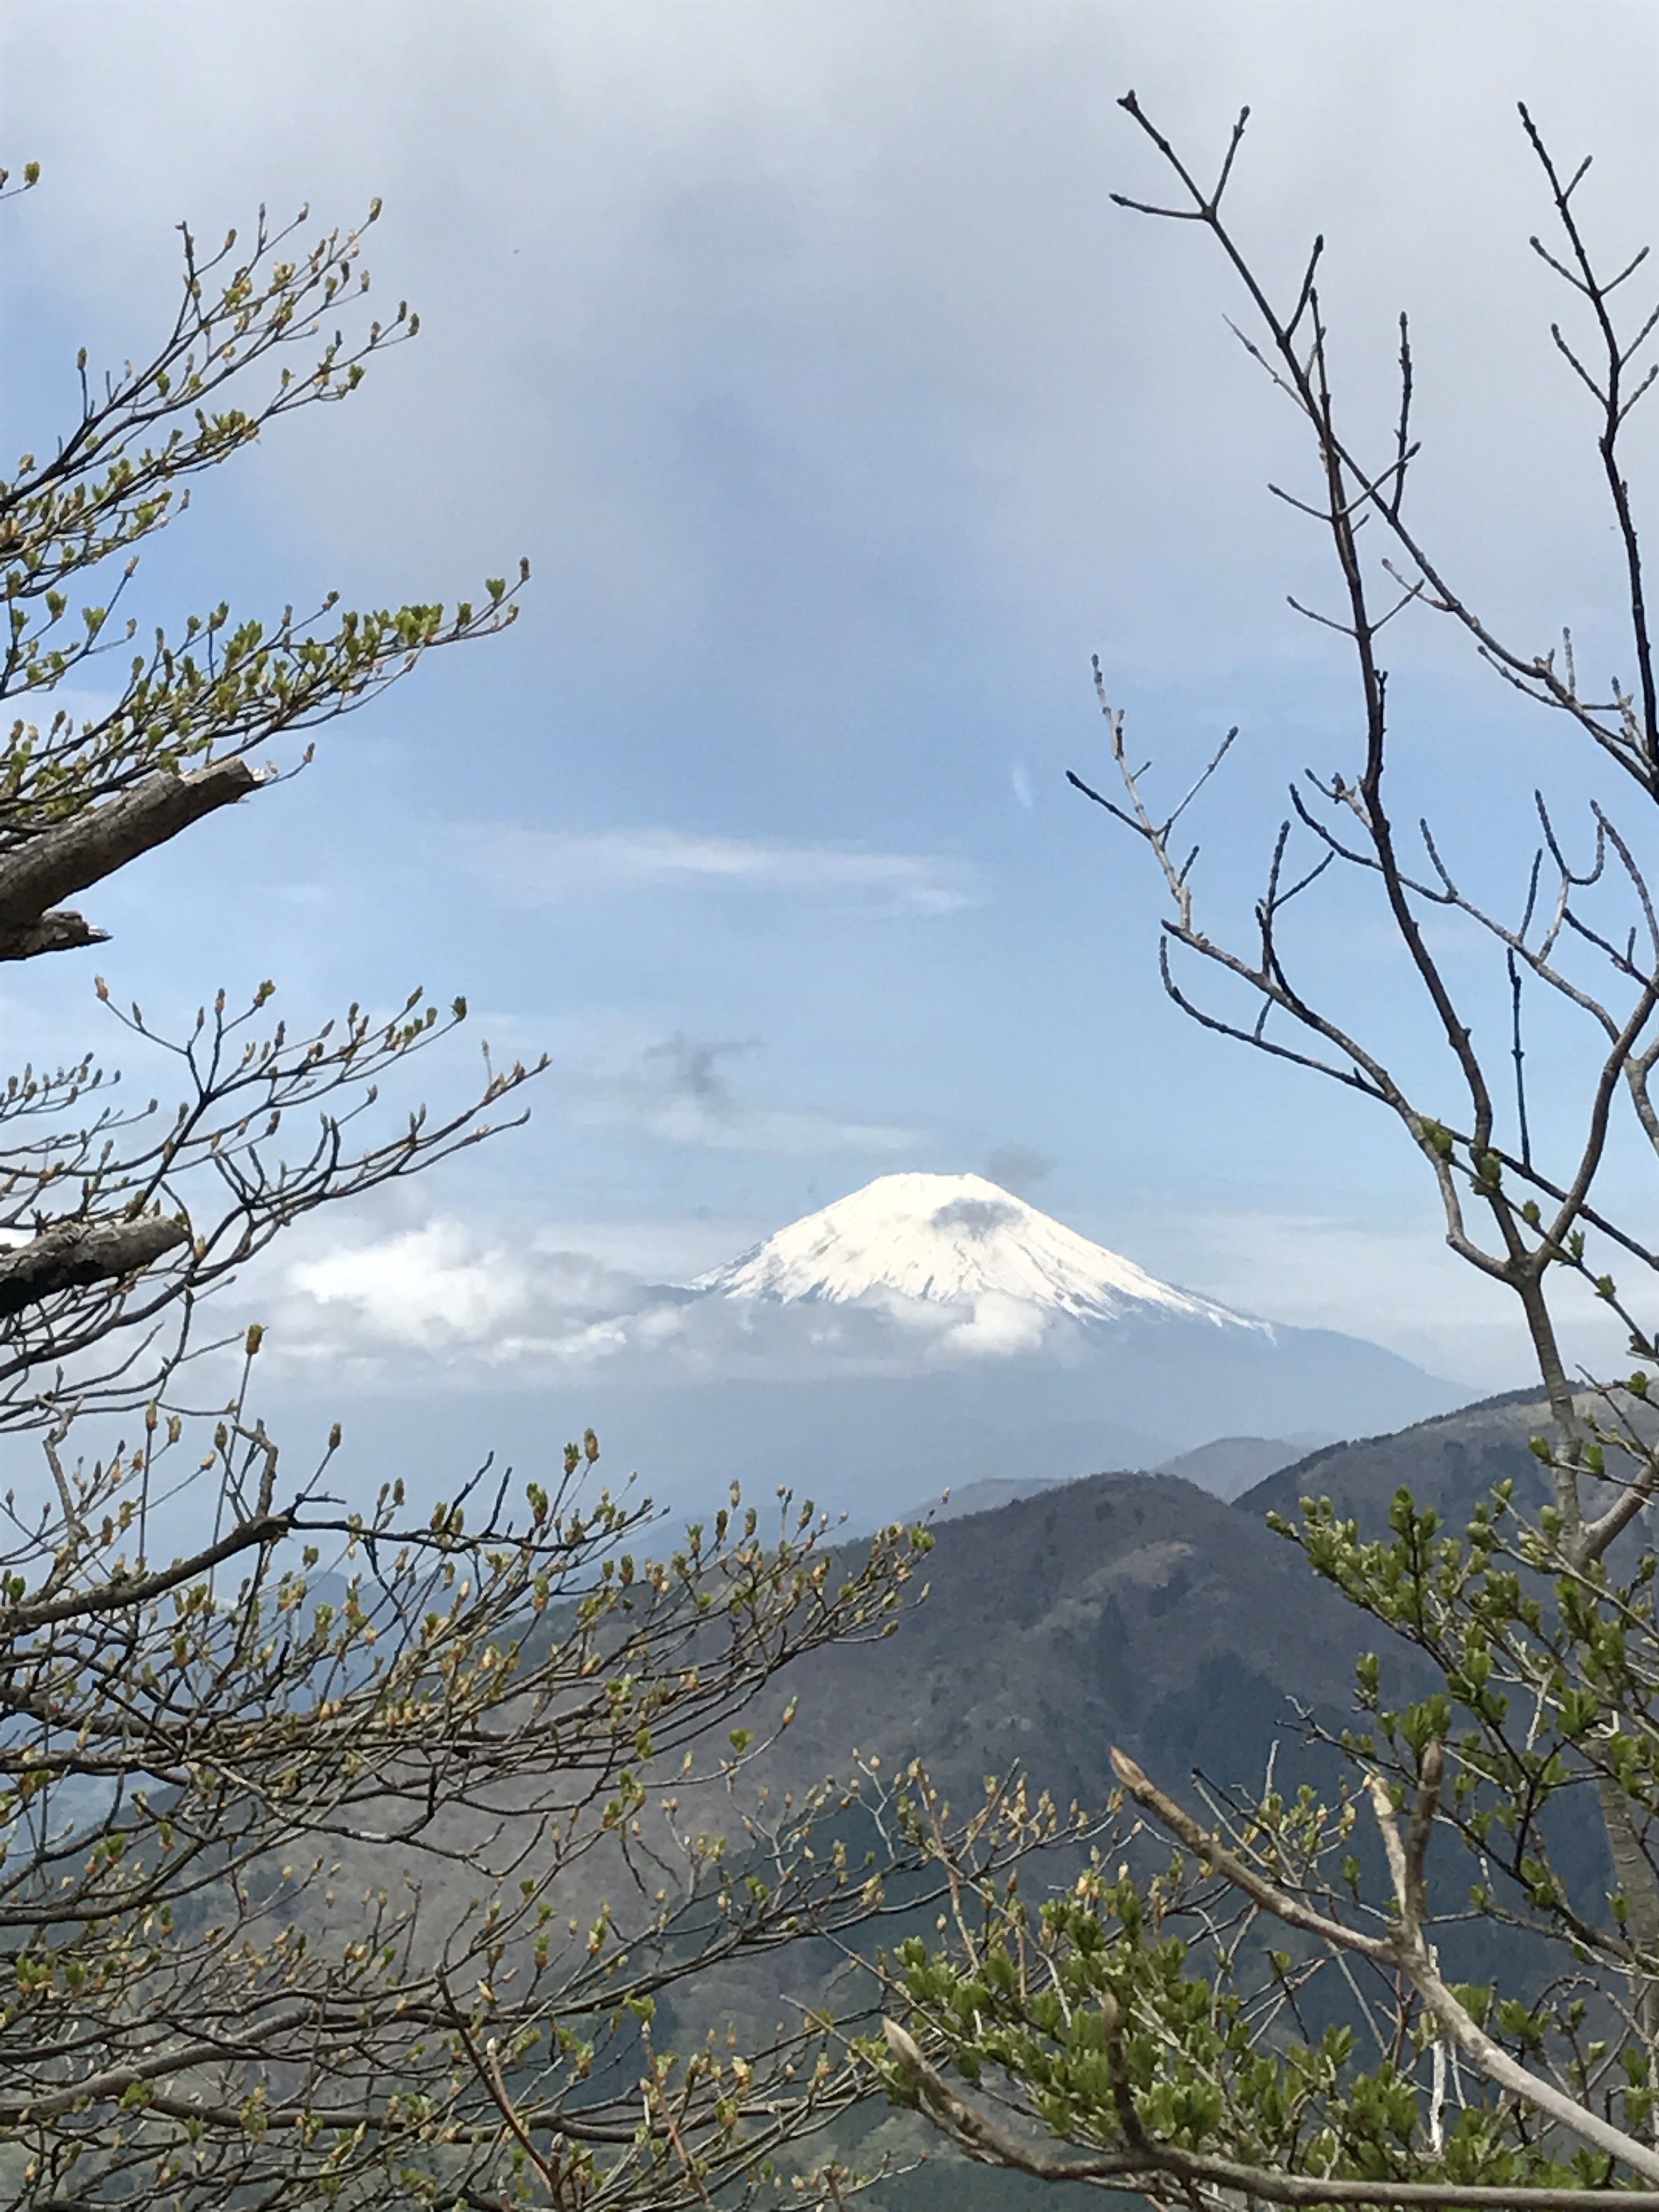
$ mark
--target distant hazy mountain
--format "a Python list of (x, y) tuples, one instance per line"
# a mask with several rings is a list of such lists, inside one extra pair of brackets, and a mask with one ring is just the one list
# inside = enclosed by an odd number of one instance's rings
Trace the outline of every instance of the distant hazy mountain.
[[(1169, 1460), (1152, 1472), (1179, 1477), (1225, 1502), (1236, 1499), (1274, 1472), (1309, 1458), (1304, 1446), (1291, 1441), (1254, 1437), (1230, 1437), (1217, 1439)], [(919, 1500), (898, 1517), (936, 1523), (986, 1512), (1062, 1486), (1066, 1476), (988, 1476)]]
[(946, 1307), (1003, 1298), (1042, 1313), (1113, 1323), (1153, 1316), (1272, 1334), (1267, 1326), (1158, 1282), (1133, 1262), (1093, 1243), (980, 1176), (899, 1173), (882, 1176), (845, 1199), (787, 1226), (738, 1259), (697, 1279), (693, 1290), (733, 1297), (849, 1304), (888, 1293)]
[(1302, 1442), (1253, 1436), (1221, 1437), (1165, 1461), (1157, 1471), (1186, 1479), (1224, 1500), (1235, 1500), (1280, 1469), (1307, 1458), (1310, 1438)]
[(1064, 1487), (1066, 1478), (1041, 1477), (991, 1476), (940, 1492), (935, 1497), (918, 1499), (894, 1517), (906, 1523), (924, 1522), (932, 1525), (995, 1510), (1012, 1503)]
[[(764, 1467), (863, 1518), (988, 1483), (1000, 1503), (1020, 1489), (1110, 1467), (1152, 1468), (1214, 1439), (1360, 1433), (1395, 1426), (1455, 1404), (1468, 1394), (1371, 1344), (1330, 1333), (1279, 1328), (1168, 1284), (979, 1176), (892, 1174), (793, 1224), (690, 1285), (680, 1317), (688, 1339), (713, 1343), (722, 1318), (756, 1349), (737, 1373), (728, 1366), (719, 1395), (724, 1465)], [(1295, 1443), (1234, 1446), (1190, 1471), (1204, 1486), (1227, 1496), (1298, 1454)], [(690, 1401), (677, 1386), (659, 1405), (684, 1449)], [(639, 1397), (619, 1418), (642, 1438), (652, 1408)], [(777, 1379), (768, 1376), (761, 1346), (776, 1346)], [(663, 1360), (663, 1389), (674, 1372), (672, 1351)]]
[[(612, 1477), (639, 1468), (645, 1488), (676, 1510), (699, 1510), (732, 1477), (763, 1494), (786, 1484), (864, 1527), (969, 1484), (1028, 1485), (1112, 1468), (1152, 1468), (1214, 1440), (1360, 1435), (1394, 1429), (1457, 1404), (1469, 1394), (1375, 1345), (1340, 1334), (1279, 1327), (1171, 1285), (978, 1176), (907, 1173), (884, 1176), (688, 1284), (611, 1287), (604, 1310), (549, 1323), (542, 1357), (501, 1367), (488, 1396), (445, 1401), (438, 1389), (371, 1401), (356, 1393), (351, 1432), (365, 1477), (475, 1462), (483, 1449), (520, 1466), (544, 1464), (566, 1437), (597, 1427)], [(1274, 1445), (1265, 1461), (1216, 1455), (1191, 1471), (1220, 1495), (1273, 1465)]]

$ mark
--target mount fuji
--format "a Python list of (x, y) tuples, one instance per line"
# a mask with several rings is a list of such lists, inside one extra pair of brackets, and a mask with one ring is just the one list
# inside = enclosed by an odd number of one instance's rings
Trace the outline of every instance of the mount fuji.
[(1333, 1333), (1280, 1327), (1170, 1285), (977, 1175), (893, 1173), (798, 1221), (622, 1322), (641, 1351), (592, 1417), (641, 1465), (786, 1482), (866, 1521), (948, 1487), (1016, 1482), (1024, 1488), (1108, 1468), (1150, 1468), (1221, 1439), (1283, 1438), (1296, 1447), (1395, 1430), (1462, 1403), (1472, 1395), (1371, 1343)]
[(1268, 1326), (1164, 1284), (1127, 1260), (1084, 1237), (983, 1177), (972, 1174), (897, 1173), (882, 1176), (850, 1196), (786, 1227), (731, 1262), (696, 1279), (693, 1291), (792, 1304), (806, 1300), (842, 1304), (891, 1296), (948, 1306), (995, 1297), (1079, 1321), (1113, 1322), (1156, 1316), (1273, 1334)]
[[(1355, 1337), (1276, 1325), (1167, 1283), (978, 1175), (909, 1172), (885, 1175), (689, 1282), (650, 1284), (604, 1271), (576, 1253), (553, 1256), (588, 1291), (526, 1311), (518, 1352), (492, 1369), (487, 1437), (503, 1460), (539, 1464), (554, 1439), (598, 1429), (609, 1470), (640, 1469), (642, 1486), (661, 1502), (696, 1506), (734, 1477), (762, 1497), (784, 1485), (866, 1527), (941, 1492), (989, 1484), (1000, 1494), (1102, 1470), (1158, 1468), (1185, 1454), (1199, 1481), (1235, 1486), (1263, 1451), (1282, 1465), (1317, 1443), (1393, 1431), (1464, 1403), (1473, 1394)], [(407, 1393), (380, 1401), (368, 1422), (382, 1449), (425, 1458), (441, 1447), (443, 1424), (477, 1438), (476, 1401), (448, 1415), (435, 1394)]]

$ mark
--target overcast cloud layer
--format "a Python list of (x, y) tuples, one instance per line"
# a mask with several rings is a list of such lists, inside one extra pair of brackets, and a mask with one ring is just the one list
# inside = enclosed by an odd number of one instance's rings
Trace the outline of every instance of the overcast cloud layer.
[[(141, 578), (142, 609), (460, 595), (528, 554), (536, 574), (522, 623), (502, 644), (453, 658), (326, 740), (317, 767), (99, 894), (112, 985), (156, 1014), (273, 973), (295, 1015), (426, 984), (468, 994), (495, 1049), (552, 1054), (532, 1127), (456, 1167), (417, 1220), (363, 1219), (271, 1272), (260, 1293), (318, 1357), (324, 1308), (388, 1357), (546, 1334), (550, 1312), (599, 1329), (639, 1282), (672, 1281), (890, 1167), (985, 1170), (1160, 1274), (1275, 1319), (1351, 1329), (1478, 1384), (1522, 1379), (1525, 1353), (1497, 1303), (1446, 1255), (1410, 1147), (1353, 1103), (1193, 1031), (1161, 996), (1153, 949), (1159, 887), (1063, 773), (1102, 767), (1091, 653), (1174, 791), (1231, 722), (1243, 728), (1226, 783), (1194, 824), (1216, 911), (1243, 924), (1291, 773), (1352, 764), (1355, 714), (1339, 645), (1285, 606), (1329, 598), (1316, 536), (1263, 487), (1307, 481), (1290, 413), (1226, 331), (1240, 302), (1201, 239), (1115, 210), (1108, 193), (1160, 189), (1147, 149), (1114, 103), (1127, 88), (1208, 169), (1249, 101), (1236, 213), (1275, 282), (1291, 284), (1314, 228), (1328, 238), (1328, 314), (1361, 441), (1387, 452), (1399, 308), (1413, 309), (1424, 452), (1418, 513), (1455, 574), (1529, 650), (1571, 623), (1587, 667), (1613, 660), (1616, 569), (1571, 378), (1547, 337), (1562, 301), (1526, 244), (1548, 213), (1514, 112), (1525, 97), (1567, 162), (1595, 152), (1583, 207), (1611, 257), (1641, 244), (1659, 197), (1659, 18), (1643, 4), (1240, 4), (695, 0), (115, 8), (68, 3), (0, 19), (0, 159), (43, 161), (41, 191), (6, 211), (5, 436), (43, 447), (70, 403), (73, 349), (120, 360), (167, 315), (181, 218), (213, 238), (260, 204), (344, 224), (385, 196), (370, 258), (386, 301), (410, 296), (425, 326), (345, 407), (294, 425), (198, 501)], [(1403, 812), (1432, 799), (1446, 847), (1484, 890), (1512, 894), (1534, 780), (1575, 788), (1561, 733), (1528, 722), (1427, 617), (1394, 634)], [(1413, 1073), (1437, 1064), (1376, 918), (1339, 900), (1307, 936), (1305, 978), (1355, 1006)], [(0, 1012), (18, 1060), (97, 1040), (88, 976), (9, 975)], [(1540, 1037), (1540, 1130), (1568, 1122), (1572, 1054)], [(1445, 934), (1455, 973), (1500, 985), (1472, 939)], [(1652, 465), (1659, 410), (1633, 441), (1632, 466)]]

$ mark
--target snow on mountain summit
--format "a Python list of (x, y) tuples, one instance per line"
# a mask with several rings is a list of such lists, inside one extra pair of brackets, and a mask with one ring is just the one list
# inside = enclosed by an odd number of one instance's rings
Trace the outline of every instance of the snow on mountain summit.
[(1085, 1320), (1120, 1320), (1155, 1314), (1242, 1329), (1262, 1328), (1218, 1305), (1172, 1288), (978, 1175), (911, 1172), (885, 1175), (850, 1195), (786, 1227), (732, 1262), (697, 1278), (691, 1288), (736, 1298), (846, 1303), (885, 1291), (919, 1301), (951, 1303), (1002, 1297)]

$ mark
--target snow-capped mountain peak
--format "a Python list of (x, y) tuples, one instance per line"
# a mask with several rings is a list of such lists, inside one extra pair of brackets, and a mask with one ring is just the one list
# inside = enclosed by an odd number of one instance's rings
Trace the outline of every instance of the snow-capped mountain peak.
[(885, 1175), (850, 1195), (784, 1228), (728, 1264), (697, 1278), (692, 1289), (735, 1298), (848, 1303), (885, 1292), (927, 1302), (957, 1303), (1002, 1297), (1083, 1320), (1118, 1320), (1156, 1315), (1243, 1329), (1263, 1326), (1159, 1281), (1124, 1257), (1098, 1245), (980, 1176), (913, 1172)]

